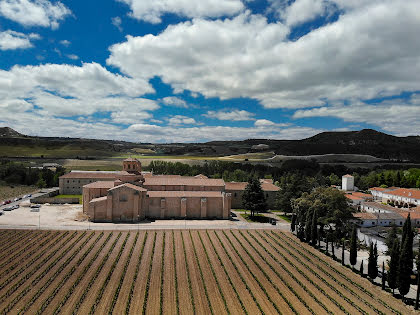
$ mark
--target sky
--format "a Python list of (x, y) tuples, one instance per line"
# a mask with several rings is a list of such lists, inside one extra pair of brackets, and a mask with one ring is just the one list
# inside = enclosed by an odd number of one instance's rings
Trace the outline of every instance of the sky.
[(27, 135), (77, 137), (160, 143), (183, 142), (202, 142), (216, 140), (240, 140), (252, 138), (303, 139), (324, 131), (343, 131), (370, 128), (397, 136), (420, 135), (420, 1), (416, 0), (109, 0), (105, 1), (65, 0), (0, 0), (0, 126), (7, 126)]

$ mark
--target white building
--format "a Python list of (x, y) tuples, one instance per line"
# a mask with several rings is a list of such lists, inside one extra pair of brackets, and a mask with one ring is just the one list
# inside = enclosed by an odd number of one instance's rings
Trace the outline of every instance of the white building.
[(351, 175), (347, 174), (347, 175), (342, 176), (342, 190), (347, 191), (353, 191), (354, 189), (354, 177)]

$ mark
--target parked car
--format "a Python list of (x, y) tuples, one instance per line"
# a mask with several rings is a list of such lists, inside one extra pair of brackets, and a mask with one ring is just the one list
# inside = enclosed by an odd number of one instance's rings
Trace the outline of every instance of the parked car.
[(2, 210), (6, 211), (12, 211), (13, 209), (13, 207), (7, 207)]
[(3, 210), (0, 210), (0, 216), (4, 214)]
[(39, 212), (40, 210), (40, 208), (36, 207), (38, 208), (32, 208), (31, 207), (30, 212)]
[(19, 207), (19, 205), (14, 205), (10, 208), (12, 208), (12, 210), (18, 209)]
[(11, 200), (7, 200), (6, 199), (5, 204), (10, 204), (11, 202)]
[(32, 204), (31, 203), (30, 208), (39, 208), (42, 206), (39, 204)]
[(6, 205), (6, 201), (3, 201), (1, 204), (1, 206)]

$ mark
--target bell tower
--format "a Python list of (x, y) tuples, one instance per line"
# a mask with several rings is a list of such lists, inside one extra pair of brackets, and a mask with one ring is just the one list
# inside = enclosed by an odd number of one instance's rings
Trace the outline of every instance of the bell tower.
[(142, 170), (141, 163), (138, 159), (132, 158), (128, 158), (123, 161), (123, 171), (125, 171), (131, 174), (135, 174), (140, 175)]

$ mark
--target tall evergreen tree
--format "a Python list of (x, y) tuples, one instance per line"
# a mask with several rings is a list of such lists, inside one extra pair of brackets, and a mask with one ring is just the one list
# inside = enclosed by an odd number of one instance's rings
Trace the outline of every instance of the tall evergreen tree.
[(296, 223), (296, 214), (294, 213), (292, 214), (291, 225), (291, 231), (293, 232), (295, 231)]
[(250, 178), (242, 196), (242, 201), (243, 207), (251, 212), (251, 216), (254, 216), (256, 212), (265, 211), (267, 207), (266, 200), (263, 190), (262, 190), (260, 181), (254, 177), (250, 177)]
[(354, 266), (357, 262), (357, 233), (356, 226), (353, 226), (350, 243), (350, 263), (352, 266), (353, 269), (354, 267)]
[(364, 268), (363, 264), (364, 266), (364, 261), (362, 260), (360, 267), (360, 274), (363, 278), (364, 276)]
[(384, 260), (382, 263), (382, 279), (381, 277), (382, 283), (382, 290), (385, 290), (385, 284), (386, 278), (385, 267)]
[(394, 291), (396, 287), (397, 289), (398, 270), (399, 266), (400, 250), (400, 245), (398, 240), (397, 237), (394, 241), (392, 248), (390, 252), (390, 259), (388, 263), (389, 270), (387, 276), (388, 285), (392, 290), (394, 295)]
[(368, 268), (368, 275), (371, 279), (372, 281), (376, 278), (378, 274), (377, 263), (377, 251), (375, 251), (376, 245), (376, 243), (374, 246), (372, 241), (369, 248)]
[(390, 254), (393, 245), (395, 240), (397, 237), (397, 226), (394, 224), (393, 224), (391, 229), (389, 230), (387, 234), (386, 241), (384, 242), (386, 242), (388, 254)]
[(412, 265), (413, 263), (411, 258), (412, 256), (412, 247), (410, 244), (409, 237), (406, 237), (401, 249), (399, 264), (398, 275), (398, 289), (400, 293), (403, 297), (409, 292), (410, 286), (410, 282), (412, 270)]
[(309, 242), (311, 238), (312, 219), (312, 215), (311, 211), (307, 211), (306, 216), (305, 223), (305, 227), (304, 231), (305, 237), (306, 242)]
[(312, 218), (311, 235), (311, 242), (313, 246), (316, 246), (318, 238), (318, 221), (317, 210), (315, 210), (314, 209)]
[(345, 258), (345, 242), (343, 238), (342, 245), (342, 257), (341, 262), (344, 267), (345, 264), (345, 260), (344, 262)]

